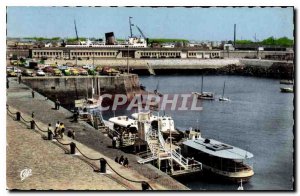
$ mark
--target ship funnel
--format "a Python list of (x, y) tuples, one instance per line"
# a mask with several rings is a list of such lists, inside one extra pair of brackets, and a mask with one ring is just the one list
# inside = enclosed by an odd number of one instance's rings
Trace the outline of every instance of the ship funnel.
[(109, 33), (105, 33), (106, 43), (108, 45), (114, 45), (115, 44), (115, 40), (114, 33), (112, 32), (107, 32)]

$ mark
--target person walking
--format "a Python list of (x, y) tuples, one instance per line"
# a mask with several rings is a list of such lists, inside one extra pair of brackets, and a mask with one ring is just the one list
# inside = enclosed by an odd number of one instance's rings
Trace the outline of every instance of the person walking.
[(56, 101), (56, 108), (58, 111), (60, 107), (60, 103), (58, 99)]
[(32, 120), (34, 118), (35, 114), (33, 111), (31, 117), (32, 115)]
[(119, 163), (119, 159), (118, 156), (116, 156), (115, 161), (117, 163)]
[(67, 135), (69, 137), (73, 139), (75, 139), (75, 131), (70, 129), (69, 128)]
[(124, 168), (125, 167), (128, 167), (129, 163), (128, 158), (126, 157), (123, 163)]
[(48, 134), (48, 140), (52, 140), (53, 138), (53, 134), (51, 125), (49, 122), (48, 126), (48, 130), (47, 128)]
[(122, 154), (119, 160), (119, 164), (123, 165), (124, 159), (124, 158)]
[(59, 129), (60, 122), (58, 120), (57, 123), (55, 125), (54, 136), (57, 137)]
[(32, 92), (32, 98), (36, 97), (35, 96), (35, 92), (32, 90), (31, 94)]
[(117, 137), (115, 135), (112, 139), (112, 144), (113, 148), (116, 148)]
[(19, 75), (18, 79), (19, 85), (21, 82), (21, 77), (23, 76)]
[(65, 127), (63, 123), (60, 123), (59, 128), (59, 133), (61, 137), (62, 139), (64, 135)]

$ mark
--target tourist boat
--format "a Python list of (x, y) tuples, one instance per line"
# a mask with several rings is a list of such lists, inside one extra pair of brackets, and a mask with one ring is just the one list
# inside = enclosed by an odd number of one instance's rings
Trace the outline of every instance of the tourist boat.
[(254, 156), (251, 153), (236, 147), (211, 139), (206, 139), (201, 137), (200, 131), (196, 133), (193, 133), (193, 137), (189, 137), (186, 141), (182, 142), (182, 152), (183, 156), (193, 157), (197, 161), (201, 162), (204, 170), (205, 171), (231, 181), (238, 182), (242, 181), (247, 182), (254, 174), (253, 168), (245, 162)]
[(293, 93), (293, 88), (287, 87), (284, 87), (280, 88), (282, 93)]
[(106, 124), (109, 128), (109, 132), (108, 133), (110, 137), (112, 137), (116, 136), (119, 144), (118, 146), (120, 147), (133, 146), (136, 141), (138, 130), (138, 124), (136, 120), (132, 119), (127, 116), (116, 116), (118, 117), (114, 117), (110, 118)]
[(143, 112), (133, 113), (131, 116), (135, 119), (141, 121), (141, 117), (144, 116), (148, 116), (147, 118), (149, 122), (151, 125), (152, 129), (159, 130), (162, 134), (164, 138), (165, 139), (170, 137), (174, 138), (175, 141), (179, 141), (183, 136), (183, 135), (180, 131), (176, 130), (175, 126), (174, 121), (172, 118), (172, 117), (165, 115), (161, 116), (157, 115), (153, 115), (153, 113), (149, 111), (150, 112)]
[(210, 92), (203, 92), (203, 75), (202, 75), (201, 90), (200, 94), (199, 92), (192, 92), (192, 93), (195, 97), (196, 95), (198, 99), (207, 100), (212, 100), (216, 99), (214, 97), (214, 93)]
[(225, 82), (224, 80), (223, 92), (222, 93), (222, 97), (219, 98), (219, 101), (230, 101), (230, 99), (225, 97), (224, 98), (225, 88)]

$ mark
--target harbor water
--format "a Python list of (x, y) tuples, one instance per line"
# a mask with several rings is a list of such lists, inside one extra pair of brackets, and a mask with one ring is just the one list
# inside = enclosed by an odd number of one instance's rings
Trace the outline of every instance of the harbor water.
[[(230, 98), (230, 102), (211, 101), (205, 100), (200, 102), (204, 110), (200, 111), (165, 111), (174, 118), (176, 127), (182, 130), (186, 130), (190, 127), (201, 129), (202, 137), (215, 139), (251, 152), (254, 156), (251, 161), (253, 165), (255, 174), (248, 183), (243, 184), (245, 190), (291, 190), (293, 187), (293, 171), (294, 167), (293, 158), (293, 142), (294, 138), (293, 131), (293, 112), (294, 108), (293, 103), (294, 95), (291, 93), (281, 93), (279, 88), (286, 85), (279, 84), (279, 80), (252, 77), (236, 76), (204, 76), (203, 90), (215, 93), (216, 97), (221, 97), (223, 88), (224, 81), (226, 81), (225, 96)], [(156, 88), (159, 80), (159, 91), (163, 94), (174, 94), (179, 93), (186, 94), (196, 91), (201, 92), (201, 75), (174, 75), (170, 76), (140, 76), (140, 82), (144, 85), (148, 91), (152, 91)], [(209, 179), (200, 175), (196, 175), (186, 178), (178, 178), (178, 180), (193, 190), (237, 190), (238, 184), (225, 183), (216, 178)], [(126, 114), (131, 115), (127, 111), (116, 111), (116, 115)]]

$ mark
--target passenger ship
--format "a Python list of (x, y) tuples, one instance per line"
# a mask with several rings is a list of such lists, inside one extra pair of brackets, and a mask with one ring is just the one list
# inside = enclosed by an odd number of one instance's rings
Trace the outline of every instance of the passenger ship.
[(247, 182), (254, 174), (253, 167), (245, 163), (246, 160), (252, 158), (254, 154), (241, 149), (212, 139), (208, 139), (202, 138), (199, 131), (187, 140), (182, 143), (182, 152), (183, 156), (193, 157), (196, 160), (202, 163), (203, 169), (208, 172), (216, 175), (228, 180), (236, 182), (241, 182), (239, 181)]

